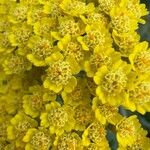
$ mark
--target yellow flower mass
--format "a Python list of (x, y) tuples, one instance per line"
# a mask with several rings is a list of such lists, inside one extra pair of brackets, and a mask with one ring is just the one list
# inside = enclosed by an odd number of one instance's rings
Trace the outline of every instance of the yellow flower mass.
[[(150, 48), (148, 41), (143, 41), (138, 32), (140, 25), (146, 23), (145, 16), (149, 14), (146, 5), (137, 0), (0, 0), (0, 150), (112, 150), (150, 150), (150, 132), (149, 128), (150, 124), (149, 118), (150, 108)], [(144, 116), (148, 116), (148, 119), (143, 121)]]

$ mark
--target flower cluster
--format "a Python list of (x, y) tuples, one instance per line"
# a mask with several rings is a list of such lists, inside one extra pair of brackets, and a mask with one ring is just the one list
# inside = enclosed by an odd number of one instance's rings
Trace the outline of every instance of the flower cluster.
[(145, 5), (140, 3), (139, 0), (0, 0), (0, 103), (0, 150), (100, 150), (110, 150), (111, 146), (108, 136), (108, 131), (113, 132), (116, 137), (118, 144), (118, 150), (150, 150), (150, 140), (147, 136), (147, 131), (143, 129), (136, 115), (132, 115), (127, 117), (122, 115), (119, 110), (120, 106), (125, 109), (142, 114), (150, 111), (150, 49), (147, 41), (142, 41), (137, 32), (138, 26), (145, 23), (144, 17), (148, 12)]

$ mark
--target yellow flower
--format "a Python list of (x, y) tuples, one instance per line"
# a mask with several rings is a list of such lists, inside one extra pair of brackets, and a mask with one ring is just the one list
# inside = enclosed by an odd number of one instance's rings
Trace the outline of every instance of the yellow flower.
[(95, 113), (95, 116), (97, 120), (103, 124), (107, 124), (105, 123), (108, 122), (114, 125), (116, 125), (122, 118), (123, 117), (119, 114), (118, 109), (116, 106), (110, 106), (112, 105), (105, 103), (107, 104), (102, 104), (100, 100), (96, 97), (93, 99), (93, 103), (92, 108)]
[(66, 105), (62, 106), (57, 102), (51, 102), (51, 103), (46, 105), (46, 112), (41, 113), (40, 120), (41, 118), (41, 126), (45, 127), (47, 128), (48, 126), (51, 134), (57, 133), (55, 134), (60, 135), (65, 131), (71, 131), (73, 129), (74, 125), (73, 112), (70, 107)]
[(25, 72), (26, 71), (31, 69), (31, 67), (32, 67), (30, 62), (25, 58), (21, 56), (17, 55), (9, 54), (11, 55), (8, 55), (3, 63), (3, 67), (6, 74), (20, 74)]
[(106, 47), (111, 47), (112, 45), (112, 41), (111, 36), (107, 29), (103, 26), (100, 26), (96, 24), (95, 25), (93, 24), (94, 25), (89, 26), (91, 25), (87, 25), (85, 31), (86, 31), (86, 35), (82, 36), (80, 36), (77, 38), (80, 43), (81, 43), (83, 50), (87, 51), (90, 50), (91, 50), (98, 46), (108, 48)]
[(44, 102), (55, 101), (57, 97), (57, 94), (54, 92), (48, 89), (44, 89), (43, 98), (43, 100)]
[(22, 140), (26, 133), (28, 129), (35, 127), (37, 127), (38, 123), (37, 125), (37, 122), (28, 116), (21, 112), (20, 112), (14, 116), (11, 120), (10, 122), (12, 123), (7, 127), (7, 135), (9, 140), (15, 140), (16, 146), (16, 147), (20, 147), (24, 146), (24, 142), (23, 144)]
[(133, 76), (129, 79), (131, 79), (129, 84), (128, 85), (128, 93), (129, 95), (127, 99), (123, 104), (127, 109), (128, 107), (131, 111), (135, 111), (135, 110), (141, 113), (141, 114), (145, 114), (148, 110), (149, 113), (150, 109), (150, 83), (149, 76), (145, 77), (145, 75), (143, 79), (143, 77), (138, 77), (137, 74), (133, 74), (133, 73), (129, 76)]
[(129, 59), (132, 66), (133, 70), (137, 71), (137, 73), (142, 74), (149, 74), (150, 72), (150, 49), (148, 49), (148, 44), (145, 40), (144, 42), (142, 42), (136, 45), (134, 49), (132, 54), (129, 55)]
[[(64, 14), (62, 9), (61, 9), (59, 5), (60, 5), (61, 0), (52, 0), (47, 2), (43, 2), (44, 4), (44, 8), (43, 12), (50, 15), (50, 17), (54, 18), (58, 18), (62, 16), (64, 15), (62, 14)], [(39, 0), (42, 1), (44, 0)]]
[(49, 63), (49, 68), (47, 70), (47, 76), (44, 82), (44, 87), (49, 89), (57, 93), (61, 91), (62, 89), (67, 92), (69, 93), (73, 91), (73, 90), (77, 84), (76, 78), (72, 75), (75, 74), (77, 74), (79, 72), (79, 68), (75, 61), (70, 57), (68, 57), (65, 61), (62, 55), (58, 52), (51, 55), (51, 57), (46, 59), (47, 63)]
[(95, 24), (102, 25), (106, 27), (108, 26), (109, 22), (108, 18), (105, 16), (106, 15), (101, 12), (93, 12), (88, 14), (87, 13), (86, 17), (83, 15), (80, 16), (80, 17), (85, 24), (91, 25)]
[(108, 103), (112, 105), (117, 105), (117, 106), (121, 104), (126, 98), (127, 93), (126, 92), (126, 88), (128, 80), (128, 74), (129, 74), (131, 69), (130, 65), (127, 64), (121, 60), (116, 60), (116, 63), (114, 63), (111, 69), (108, 69), (108, 67), (104, 66), (101, 67), (98, 71), (94, 77), (94, 80), (95, 82), (98, 86), (96, 90), (96, 93), (103, 104), (106, 103)]
[(14, 47), (12, 47), (8, 37), (9, 37), (9, 33), (7, 32), (3, 32), (1, 33), (0, 34), (0, 53), (4, 53), (5, 55), (13, 51), (14, 49)]
[(119, 33), (128, 33), (132, 34), (132, 32), (136, 30), (138, 27), (138, 22), (136, 18), (132, 16), (132, 14), (127, 11), (124, 7), (116, 7), (112, 9), (110, 13), (111, 21), (111, 25), (112, 29)]
[(64, 35), (68, 34), (72, 36), (78, 36), (84, 33), (84, 28), (83, 23), (79, 20), (75, 21), (75, 19), (73, 17), (69, 16), (65, 16), (63, 17), (59, 17), (58, 21), (59, 20), (58, 32), (63, 36), (66, 36)]
[(31, 38), (30, 39), (28, 43), (28, 46), (31, 50), (31, 52), (32, 53), (28, 54), (27, 55), (28, 60), (29, 60), (36, 66), (46, 66), (45, 58), (46, 60), (46, 58), (51, 56), (51, 55), (54, 51), (54, 49), (53, 44), (51, 40), (46, 38), (42, 38), (39, 36), (35, 36)]
[(90, 105), (85, 103), (74, 106), (74, 112), (75, 126), (74, 128), (75, 130), (84, 131), (86, 128), (92, 121), (94, 117), (93, 118), (93, 113)]
[(120, 34), (118, 33), (114, 30), (112, 34), (113, 38), (115, 42), (119, 47), (119, 51), (121, 52), (122, 56), (127, 57), (132, 53), (133, 53), (133, 50), (135, 46), (139, 43), (140, 39), (139, 33), (138, 35), (137, 32), (129, 33), (124, 33)]
[(87, 83), (86, 80), (82, 79), (79, 78), (77, 81), (77, 85), (71, 93), (68, 93), (64, 91), (61, 93), (64, 103), (64, 104), (68, 104), (72, 106), (77, 105), (75, 104), (84, 103), (82, 102), (88, 103), (90, 100), (90, 95), (89, 91), (86, 86)]
[[(23, 98), (23, 106), (25, 113), (33, 117), (33, 118), (38, 117), (43, 110), (44, 110), (45, 106), (45, 104), (46, 104), (52, 99), (48, 99), (51, 98), (47, 95), (48, 93), (48, 92), (45, 92), (44, 91), (43, 87), (39, 86), (40, 85), (36, 85), (29, 88), (29, 93), (28, 95), (24, 95)], [(49, 92), (49, 94), (50, 92), (49, 90)]]
[(150, 150), (150, 139), (145, 136), (139, 135), (138, 136), (135, 142), (130, 146), (123, 147), (121, 146), (117, 149), (119, 150), (133, 150), (137, 149), (144, 150)]
[(104, 48), (104, 50), (102, 46), (102, 48), (100, 47), (96, 47), (91, 55), (90, 54), (89, 60), (85, 61), (84, 64), (84, 68), (86, 72), (88, 77), (93, 77), (97, 71), (101, 66), (105, 65), (109, 67), (111, 67), (111, 64), (112, 66), (114, 60), (112, 59), (117, 59), (115, 58), (119, 57), (119, 53), (115, 52), (114, 49), (110, 48)]
[(137, 116), (134, 115), (127, 118), (124, 118), (118, 123), (116, 127), (117, 133), (117, 138), (119, 145), (124, 146), (122, 147), (130, 146), (134, 144), (137, 138), (138, 134), (142, 134), (141, 135), (145, 133), (143, 129), (141, 127), (141, 123), (140, 125), (138, 118), (137, 120)]
[(110, 12), (114, 7), (119, 5), (120, 1), (121, 0), (98, 0), (99, 6), (98, 4), (98, 9), (101, 11), (105, 12), (107, 14), (111, 13)]
[(27, 24), (31, 25), (35, 25), (33, 24), (39, 21), (44, 17), (47, 16), (43, 11), (43, 7), (40, 5), (32, 5), (32, 7), (30, 7), (29, 11), (28, 9), (27, 18)]
[(9, 21), (15, 24), (18, 23), (22, 23), (27, 17), (28, 7), (29, 9), (28, 5), (27, 5), (20, 3), (12, 3), (10, 9), (9, 13), (8, 18)]
[(144, 25), (145, 21), (142, 17), (148, 14), (148, 10), (146, 9), (146, 5), (144, 4), (140, 4), (140, 1), (138, 0), (121, 0), (123, 1), (119, 4), (122, 5), (125, 7), (126, 7), (127, 11), (133, 15), (137, 20), (139, 23), (143, 23)]
[(86, 6), (86, 3), (81, 1), (75, 0), (62, 0), (62, 4), (61, 2), (60, 6), (63, 10), (64, 12), (72, 16), (76, 16), (77, 17), (84, 14), (87, 14), (94, 11), (94, 4), (92, 3), (88, 3)]
[(10, 41), (12, 46), (25, 46), (27, 43), (32, 33), (32, 28), (31, 26), (26, 24), (27, 23), (24, 23), (20, 24), (22, 23), (18, 24), (14, 26), (12, 26), (12, 28), (10, 32), (8, 37)]
[(16, 114), (16, 112), (21, 110), (22, 108), (22, 100), (23, 92), (22, 90), (18, 90), (21, 92), (16, 92), (17, 90), (16, 91), (11, 89), (9, 89), (9, 91), (3, 95), (1, 97), (1, 101), (4, 102), (4, 106), (2, 102), (2, 107), (7, 113), (12, 115)]
[(48, 38), (51, 32), (51, 30), (53, 30), (57, 24), (56, 23), (56, 19), (48, 17), (43, 17), (42, 19), (35, 23), (34, 24), (34, 28), (33, 26), (34, 30), (34, 33), (39, 36), (46, 37)]
[(58, 43), (58, 47), (62, 52), (64, 56), (65, 58), (66, 56), (66, 58), (71, 56), (71, 57), (75, 59), (75, 61), (80, 65), (78, 66), (82, 68), (83, 67), (84, 55), (85, 55), (83, 50), (82, 47), (79, 42), (74, 39), (72, 40), (70, 35), (66, 35), (61, 39), (60, 39)]
[(27, 132), (23, 139), (23, 140), (26, 144), (25, 146), (25, 150), (49, 150), (52, 144), (52, 138), (49, 134), (48, 130), (44, 128), (40, 128), (38, 129), (34, 128), (30, 128)]
[(94, 122), (90, 124), (87, 128), (88, 129), (85, 129), (83, 134), (82, 137), (82, 141), (84, 146), (88, 146), (92, 143), (94, 143), (102, 147), (106, 147), (104, 148), (108, 147), (108, 142), (106, 138), (106, 132), (105, 128), (101, 123), (97, 122)]
[(82, 150), (81, 139), (77, 133), (73, 132), (66, 132), (62, 134), (62, 135), (58, 137), (57, 136), (55, 141), (54, 144), (54, 150), (65, 150), (63, 149), (68, 150)]

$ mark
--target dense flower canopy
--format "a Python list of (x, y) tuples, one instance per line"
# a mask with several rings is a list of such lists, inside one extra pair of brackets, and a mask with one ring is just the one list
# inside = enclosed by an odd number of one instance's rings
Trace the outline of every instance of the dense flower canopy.
[[(141, 4), (139, 0), (0, 0), (0, 103), (0, 150), (108, 150), (112, 149), (108, 135), (111, 131), (117, 140), (117, 150), (150, 150), (150, 141), (147, 130), (144, 129), (140, 121), (136, 115), (138, 113), (143, 115), (147, 112), (150, 112), (150, 49), (147, 41), (142, 41), (137, 31), (139, 24), (145, 24), (144, 16), (148, 14), (145, 4)], [(130, 116), (126, 116), (121, 113), (120, 108), (126, 109), (132, 112)]]

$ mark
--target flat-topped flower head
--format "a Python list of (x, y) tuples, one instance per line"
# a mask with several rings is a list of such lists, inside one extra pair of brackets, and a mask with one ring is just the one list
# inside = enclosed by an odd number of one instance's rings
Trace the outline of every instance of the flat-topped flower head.
[(109, 21), (105, 14), (104, 14), (100, 12), (93, 12), (91, 13), (90, 13), (85, 16), (84, 15), (80, 16), (80, 17), (84, 23), (89, 25), (96, 24), (101, 25), (108, 26)]
[(22, 102), (23, 90), (19, 89), (19, 90), (20, 92), (17, 91), (18, 89), (16, 91), (15, 88), (13, 90), (12, 86), (9, 85), (9, 89), (6, 93), (1, 95), (0, 97), (1, 105), (3, 106), (0, 106), (0, 109), (3, 109), (1, 110), (0, 111), (2, 114), (3, 112), (10, 115), (14, 115), (19, 111), (22, 109)]
[(27, 17), (28, 7), (29, 9), (28, 5), (23, 4), (19, 3), (14, 3), (13, 5), (12, 3), (9, 13), (8, 20), (13, 23), (20, 23), (24, 21), (25, 21), (25, 20)]
[(82, 148), (81, 143), (81, 139), (77, 133), (73, 132), (67, 132), (63, 133), (60, 137), (56, 137), (56, 141), (54, 143), (55, 148), (53, 149), (66, 150), (74, 150), (78, 149), (79, 150)]
[(92, 122), (93, 118), (93, 113), (91, 109), (91, 106), (87, 104), (83, 105), (84, 104), (80, 104), (75, 107), (74, 108), (74, 113), (75, 125), (75, 129), (78, 130), (84, 131), (88, 125)]
[(125, 0), (127, 1), (122, 0), (122, 3), (119, 4), (122, 5), (126, 8), (129, 13), (133, 13), (131, 14), (136, 18), (139, 23), (143, 23), (144, 25), (145, 21), (142, 17), (148, 14), (148, 10), (146, 9), (146, 5), (144, 4), (140, 4), (140, 1), (138, 0)]
[[(140, 111), (140, 107), (144, 107), (147, 103), (148, 107), (150, 104), (150, 83), (148, 82), (144, 82), (136, 86), (132, 94), (132, 90), (130, 93), (131, 97), (131, 99), (134, 99), (134, 102), (137, 106), (137, 110)], [(147, 109), (146, 111), (148, 111)], [(142, 110), (141, 111), (142, 113)]]
[(35, 25), (33, 24), (39, 21), (44, 17), (47, 16), (43, 11), (43, 7), (40, 5), (34, 5), (31, 7), (30, 8), (28, 11), (27, 16), (27, 23), (30, 25)]
[(106, 138), (106, 131), (104, 126), (100, 123), (96, 121), (92, 123), (91, 123), (84, 132), (82, 136), (83, 145), (86, 146), (90, 145), (90, 143), (94, 143), (100, 145), (100, 146), (104, 146), (108, 144)]
[(137, 56), (134, 63), (135, 67), (142, 72), (148, 72), (149, 74), (150, 70), (150, 51), (143, 51), (145, 52), (140, 52)]
[(137, 137), (137, 138), (133, 144), (132, 145), (128, 145), (124, 147), (123, 146), (119, 146), (118, 150), (145, 150), (149, 149), (150, 145), (150, 141), (148, 137), (145, 136), (147, 135), (143, 135), (139, 134)]
[(90, 93), (86, 86), (87, 83), (86, 80), (82, 79), (78, 79), (77, 81), (77, 85), (71, 93), (68, 93), (64, 91), (62, 92), (62, 96), (64, 103), (64, 104), (68, 104), (72, 106), (77, 105), (75, 104), (84, 103), (82, 102), (88, 103), (90, 100)]
[(84, 68), (86, 72), (88, 77), (93, 77), (98, 70), (98, 69), (104, 65), (108, 66), (108, 68), (111, 67), (113, 62), (114, 58), (117, 59), (115, 58), (119, 57), (119, 53), (117, 53), (113, 50), (115, 49), (109, 48), (105, 49), (105, 47), (103, 50), (103, 47), (96, 47), (94, 50), (93, 54), (92, 54), (89, 56), (89, 60), (85, 61), (84, 66)]
[(109, 14), (112, 9), (112, 7), (113, 9), (116, 5), (117, 7), (120, 2), (120, 0), (98, 0), (99, 5), (98, 6), (99, 11), (106, 12), (104, 13)]
[(79, 67), (75, 60), (70, 57), (68, 57), (65, 61), (63, 58), (62, 54), (59, 53), (59, 52), (51, 55), (51, 57), (47, 59), (48, 65), (49, 63), (49, 68), (47, 70), (47, 76), (45, 81), (44, 82), (44, 87), (49, 89), (57, 93), (61, 91), (63, 88), (67, 93), (72, 92), (72, 91), (75, 87), (77, 83), (76, 78), (72, 75), (79, 72)]
[(132, 54), (130, 56), (129, 54), (129, 59), (134, 70), (138, 72), (140, 74), (149, 74), (150, 72), (150, 49), (148, 49), (148, 43), (144, 41), (145, 42), (142, 42), (136, 45), (134, 49)]
[(75, 21), (76, 20), (72, 17), (68, 17), (66, 16), (64, 17), (60, 17), (59, 19), (59, 23), (58, 30), (61, 35), (64, 36), (67, 34), (71, 35), (72, 36), (76, 36), (81, 34), (80, 23)]
[[(45, 3), (44, 1), (44, 8), (43, 6), (44, 11), (43, 9), (44, 13), (48, 14), (53, 18), (58, 18), (64, 15), (63, 11), (60, 7), (59, 5), (60, 5), (61, 0), (52, 0)], [(42, 1), (44, 0), (39, 0)]]
[(84, 14), (89, 13), (94, 11), (94, 5), (93, 3), (89, 3), (87, 4), (84, 2), (77, 0), (62, 0), (62, 4), (61, 2), (60, 6), (63, 10), (64, 12), (72, 16), (76, 16), (77, 17)]
[(129, 65), (124, 62), (120, 60), (115, 64), (113, 65), (111, 69), (108, 69), (108, 67), (104, 66), (101, 67), (98, 71), (94, 77), (94, 80), (97, 85), (98, 83), (98, 89), (97, 87), (96, 92), (99, 97), (99, 99), (103, 102), (101, 103), (105, 103), (107, 102), (113, 105), (117, 105), (121, 103), (125, 98), (126, 97), (126, 93), (125, 91), (128, 80), (128, 75), (131, 69), (130, 65)]
[[(66, 85), (68, 80), (71, 78), (71, 70), (68, 62), (64, 62), (63, 60), (63, 62), (59, 61), (60, 62), (57, 62), (53, 64), (51, 64), (49, 69), (48, 70), (48, 76), (53, 83), (59, 84)], [(59, 76), (58, 77), (58, 78), (55, 77)]]
[(13, 26), (11, 30), (9, 35), (9, 39), (13, 47), (14, 46), (25, 46), (27, 43), (29, 39), (32, 34), (32, 27), (28, 25), (25, 23), (21, 24), (17, 24), (16, 26)]
[(49, 127), (50, 133), (53, 134), (55, 133), (59, 135), (63, 133), (66, 129), (66, 131), (70, 131), (74, 126), (74, 121), (72, 111), (70, 107), (68, 106), (60, 106), (60, 104), (56, 102), (51, 102), (51, 103), (46, 105), (46, 112), (43, 112), (40, 117), (41, 121), (41, 126), (45, 127)]
[(104, 90), (105, 91), (109, 93), (117, 93), (117, 92), (119, 93), (125, 88), (127, 80), (126, 76), (123, 72), (122, 70), (113, 70), (109, 72), (105, 75), (104, 80), (102, 83), (102, 87)]
[(11, 55), (8, 55), (3, 63), (3, 67), (6, 74), (19, 74), (23, 73), (28, 70), (30, 70), (32, 66), (31, 65), (31, 64), (27, 59), (22, 56), (10, 54)]
[(3, 32), (1, 33), (0, 34), (0, 53), (3, 53), (1, 52), (5, 53), (9, 53), (13, 51), (14, 49), (14, 47), (12, 47), (10, 42), (9, 39), (9, 33), (7, 32)]
[(130, 82), (128, 86), (128, 98), (123, 105), (127, 108), (131, 110), (131, 111), (135, 111), (135, 110), (142, 114), (144, 114), (148, 111), (150, 111), (150, 89), (149, 76), (143, 79), (143, 75), (142, 77), (138, 77), (134, 74), (132, 74), (132, 77), (134, 77)]
[(145, 133), (143, 129), (141, 127), (141, 123), (140, 125), (139, 121), (135, 115), (131, 116), (127, 118), (124, 118), (118, 123), (116, 127), (117, 133), (117, 139), (120, 145), (122, 145), (124, 147), (128, 145), (130, 146), (130, 145), (134, 144), (135, 140), (136, 141), (138, 134), (142, 134), (141, 135)]
[(143, 149), (144, 150), (149, 149), (150, 145), (150, 141), (149, 138), (148, 138), (144, 136), (139, 135), (136, 140), (135, 143), (134, 142), (131, 146), (127, 146), (126, 149), (127, 150), (136, 150), (134, 149), (142, 150)]
[(93, 100), (92, 108), (95, 113), (95, 115), (96, 119), (102, 123), (102, 124), (106, 124), (106, 122), (108, 122), (114, 125), (119, 122), (122, 118), (123, 117), (119, 114), (118, 109), (116, 106), (113, 106), (107, 103), (106, 104), (102, 104), (100, 100), (99, 100), (96, 96)]
[(139, 43), (140, 39), (139, 33), (138, 35), (137, 32), (133, 32), (132, 34), (130, 33), (124, 33), (120, 34), (115, 31), (113, 31), (112, 35), (115, 42), (119, 47), (119, 51), (120, 51), (122, 56), (128, 57), (133, 51), (134, 47)]
[(81, 66), (83, 65), (84, 58), (84, 54), (85, 55), (81, 45), (78, 41), (74, 40), (74, 39), (72, 40), (70, 35), (65, 35), (58, 43), (58, 48), (61, 49), (62, 52), (64, 56), (64, 57), (68, 58), (66, 57), (70, 57), (74, 58), (77, 63)]
[(21, 147), (25, 144), (22, 141), (22, 140), (26, 133), (28, 129), (35, 127), (37, 127), (37, 125), (38, 125), (36, 121), (28, 116), (22, 112), (20, 112), (14, 116), (11, 120), (10, 122), (12, 123), (7, 127), (7, 133), (8, 139), (12, 140), (16, 140), (15, 143), (16, 141), (16, 146), (19, 147)]
[(38, 85), (34, 85), (36, 86), (29, 87), (29, 91), (30, 93), (23, 96), (23, 106), (25, 113), (29, 115), (34, 118), (39, 116), (41, 112), (45, 109), (45, 104), (49, 102), (47, 101), (49, 100), (45, 101), (46, 99), (44, 101), (44, 91), (43, 87), (42, 87)]
[(112, 29), (119, 33), (130, 33), (134, 31), (138, 28), (137, 23), (138, 22), (137, 19), (134, 18), (127, 10), (122, 7), (116, 7), (112, 9), (110, 13), (111, 21), (111, 25)]
[(28, 47), (31, 49), (31, 53), (27, 55), (28, 60), (29, 60), (36, 66), (45, 66), (46, 64), (45, 59), (51, 55), (54, 51), (54, 49), (53, 44), (51, 40), (46, 38), (42, 38), (39, 36), (33, 36), (35, 37), (31, 37), (28, 43)]
[(95, 48), (98, 46), (102, 47), (106, 46), (104, 47), (111, 47), (112, 41), (110, 34), (106, 29), (104, 26), (95, 25), (93, 24), (94, 25), (89, 26), (91, 25), (87, 25), (85, 31), (86, 31), (86, 35), (82, 36), (80, 36), (78, 37), (78, 41), (81, 43), (83, 50), (87, 51)]
[(56, 19), (49, 17), (43, 17), (43, 18), (39, 20), (39, 21), (34, 24), (34, 33), (39, 36), (45, 37), (49, 37), (51, 30), (55, 29), (57, 24), (56, 21)]
[(52, 144), (52, 138), (49, 134), (49, 131), (47, 129), (43, 128), (35, 129), (37, 128), (33, 128), (29, 129), (23, 139), (23, 140), (26, 144), (25, 146), (25, 150), (49, 150)]

